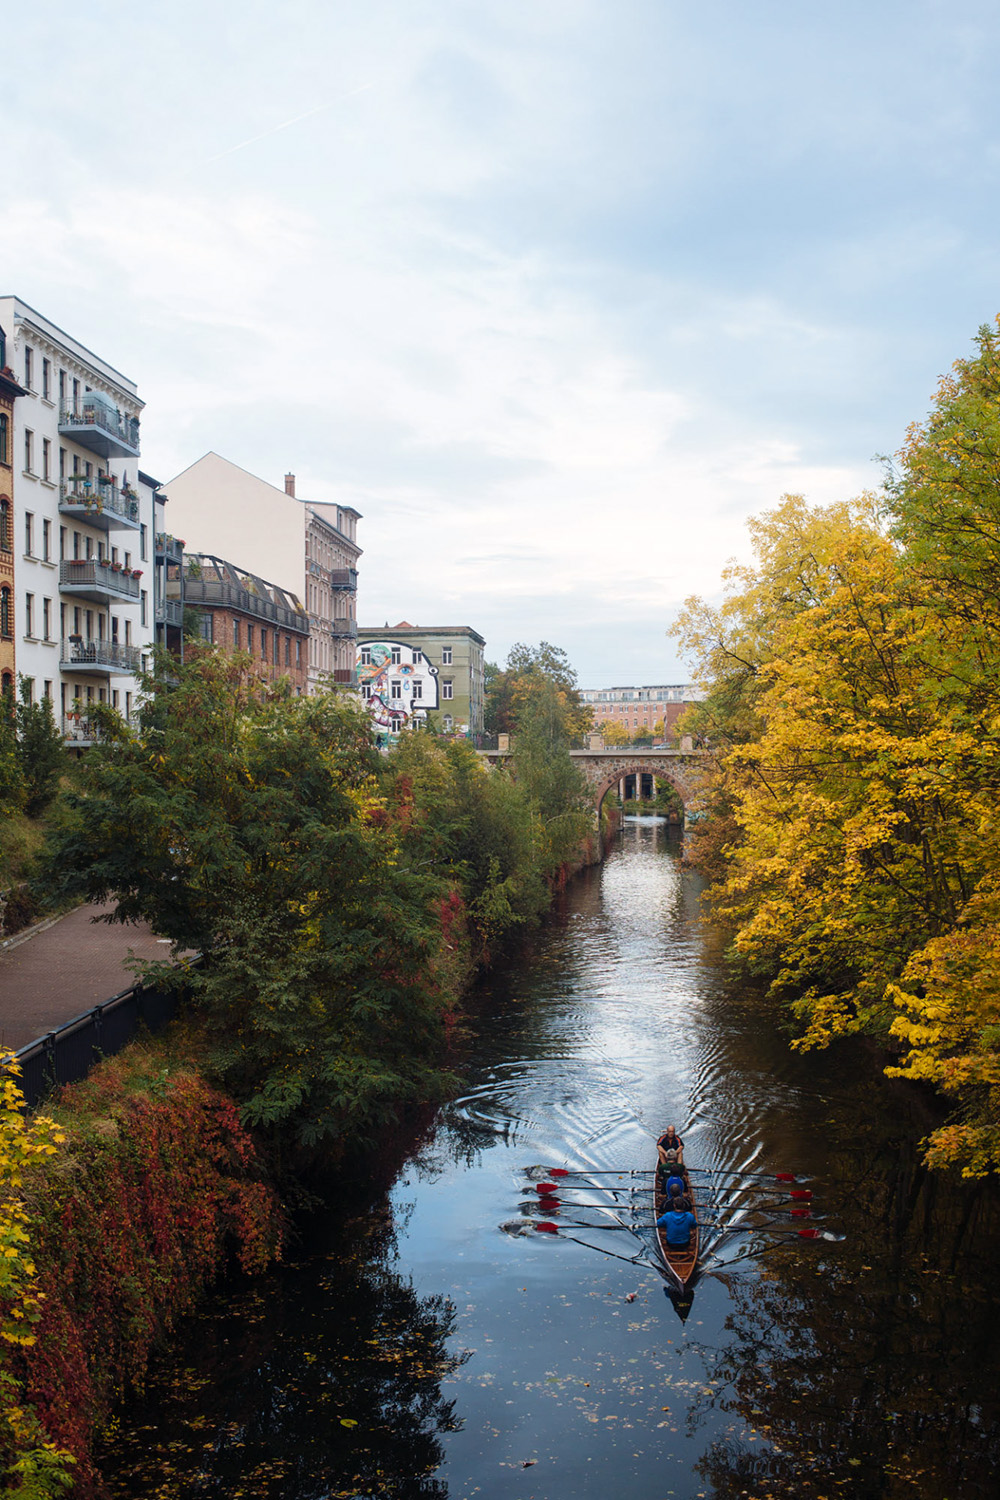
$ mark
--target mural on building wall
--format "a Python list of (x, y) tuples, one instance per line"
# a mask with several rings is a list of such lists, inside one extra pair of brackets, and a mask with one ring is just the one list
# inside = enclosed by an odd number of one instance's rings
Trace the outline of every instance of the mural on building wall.
[(420, 649), (391, 639), (360, 643), (358, 650), (358, 678), (361, 691), (376, 727), (389, 734), (399, 733), (412, 722), (426, 720), (427, 712), (438, 708), (438, 672)]

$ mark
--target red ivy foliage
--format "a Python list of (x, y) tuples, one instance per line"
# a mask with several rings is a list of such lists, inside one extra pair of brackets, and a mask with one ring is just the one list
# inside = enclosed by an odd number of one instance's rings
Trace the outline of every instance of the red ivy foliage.
[[(153, 1345), (197, 1300), (233, 1254), (246, 1272), (258, 1271), (279, 1254), (283, 1220), (276, 1194), (262, 1179), (254, 1145), (240, 1123), (235, 1104), (193, 1072), (185, 1071), (142, 1094), (129, 1095), (115, 1064), (105, 1064), (86, 1085), (85, 1113), (93, 1121), (96, 1107), (101, 1128), (76, 1137), (70, 1122), (69, 1172), (51, 1171), (32, 1205), (32, 1242), (45, 1302), (35, 1345), (22, 1353), (25, 1394), (52, 1440), (78, 1457), (73, 1493), (82, 1497), (100, 1495), (102, 1485), (89, 1460), (91, 1437), (125, 1391), (141, 1385)], [(64, 1090), (59, 1115), (71, 1122), (75, 1089)]]

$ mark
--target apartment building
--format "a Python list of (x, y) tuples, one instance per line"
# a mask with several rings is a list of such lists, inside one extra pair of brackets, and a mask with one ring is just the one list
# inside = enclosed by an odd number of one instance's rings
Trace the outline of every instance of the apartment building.
[[(402, 620), (397, 626), (358, 629), (358, 660), (363, 692), (374, 666), (388, 658), (391, 667), (393, 653), (406, 649), (417, 653), (427, 664), (428, 674), (436, 685), (436, 702), (419, 715), (442, 732), (466, 735), (475, 740), (482, 736), (484, 727), (485, 690), (484, 685), (485, 639), (468, 626), (418, 627)], [(403, 678), (389, 671), (389, 692), (393, 693), (393, 682), (399, 681), (399, 691), (389, 705), (402, 702)], [(398, 654), (394, 660), (403, 662)]]
[(303, 500), (296, 495), (295, 474), (287, 473), (281, 490), (212, 451), (166, 484), (172, 531), (183, 534), (190, 546), (219, 557), (238, 556), (250, 575), (280, 579), (280, 586), (302, 600), (310, 620), (307, 682), (311, 692), (331, 679), (340, 684), (355, 684), (357, 566), (361, 551), (355, 536), (360, 513), (348, 505)]
[(593, 708), (595, 732), (610, 723), (615, 723), (634, 735), (638, 731), (653, 733), (660, 724), (663, 740), (675, 737), (674, 724), (690, 704), (701, 701), (705, 694), (690, 684), (655, 685), (629, 686), (580, 690), (581, 701)]
[(0, 690), (13, 694), (16, 690), (16, 591), (13, 488), (14, 401), (26, 393), (13, 376), (7, 362), (7, 343), (4, 329), (0, 325)]
[(88, 711), (97, 702), (111, 703), (128, 716), (135, 701), (144, 648), (153, 638), (150, 592), (153, 519), (151, 499), (139, 492), (138, 469), (141, 402), (134, 382), (17, 297), (0, 297), (0, 324), (7, 332), (7, 358), (22, 394), (13, 405), (10, 450), (13, 483), (14, 623), (17, 674), (27, 677), (34, 697), (48, 696), (69, 741), (85, 745), (92, 737)]
[(249, 652), (259, 675), (271, 681), (287, 676), (294, 693), (301, 695), (307, 691), (311, 622), (299, 599), (285, 590), (214, 555), (185, 553), (179, 576), (166, 578), (166, 603), (179, 602), (190, 618), (197, 616), (201, 638), (228, 651)]
[(167, 529), (167, 496), (158, 480), (140, 470), (138, 476), (138, 487), (143, 507), (152, 507), (153, 529), (151, 601), (154, 639), (157, 645), (169, 651), (182, 662), (184, 655), (183, 621), (184, 603), (184, 539), (174, 537)]

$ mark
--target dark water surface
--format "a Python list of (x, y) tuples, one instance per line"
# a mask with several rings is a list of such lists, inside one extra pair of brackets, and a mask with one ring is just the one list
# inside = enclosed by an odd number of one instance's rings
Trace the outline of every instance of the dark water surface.
[[(931, 1123), (920, 1095), (879, 1083), (877, 1065), (860, 1049), (798, 1059), (764, 1007), (731, 990), (697, 918), (697, 885), (658, 821), (635, 820), (603, 867), (580, 876), (529, 951), (484, 983), (474, 1005), (463, 1093), (400, 1165), (390, 1192), (363, 1207), (325, 1214), (292, 1262), (259, 1280), (229, 1288), (187, 1325), (154, 1372), (145, 1398), (109, 1436), (102, 1465), (113, 1497), (413, 1497), (563, 1500), (582, 1493), (619, 1500), (855, 1496), (963, 1500), (1000, 1494), (1000, 1324), (996, 1269), (1000, 1229), (995, 1195), (925, 1178), (915, 1144)], [(609, 1230), (568, 1230), (595, 1248), (533, 1230), (541, 1214), (527, 1166), (648, 1169), (654, 1135), (673, 1119), (685, 1139), (688, 1163), (720, 1171), (702, 1205), (737, 1232), (717, 1238), (683, 1322), (651, 1260), (644, 1200), (580, 1188), (541, 1215), (551, 1222), (606, 1222)], [(781, 1188), (740, 1191), (726, 1174), (737, 1167), (767, 1174), (787, 1169), (812, 1178), (814, 1226), (831, 1239), (801, 1240)], [(762, 1219), (760, 1192), (774, 1205), (775, 1227), (742, 1232)], [(567, 1204), (616, 1202), (623, 1229), (602, 1211)]]

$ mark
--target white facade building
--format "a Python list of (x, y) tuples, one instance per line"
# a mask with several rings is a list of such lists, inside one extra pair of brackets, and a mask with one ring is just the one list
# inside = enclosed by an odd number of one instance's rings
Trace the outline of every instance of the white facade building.
[(355, 684), (357, 562), (362, 552), (355, 538), (359, 511), (336, 503), (305, 502), (295, 496), (295, 476), (287, 473), (282, 490), (211, 451), (164, 486), (168, 498), (171, 531), (184, 537), (190, 550), (238, 560), (247, 571), (276, 581), (282, 588), (302, 599), (310, 616), (308, 685), (311, 692), (328, 678), (343, 684)]
[(388, 736), (396, 736), (405, 728), (425, 723), (429, 713), (437, 710), (439, 703), (439, 673), (421, 649), (403, 641), (386, 639), (364, 643), (359, 650), (359, 680), (362, 697), (377, 728)]
[(56, 718), (70, 741), (83, 745), (92, 738), (87, 710), (96, 702), (109, 702), (129, 715), (138, 690), (135, 675), (154, 633), (151, 607), (153, 514), (150, 491), (140, 491), (138, 475), (140, 401), (135, 383), (19, 299), (0, 296), (0, 325), (8, 331), (7, 358), (26, 393), (14, 406), (14, 541), (17, 557), (15, 598), (17, 671), (31, 682), (34, 698), (51, 697)]

